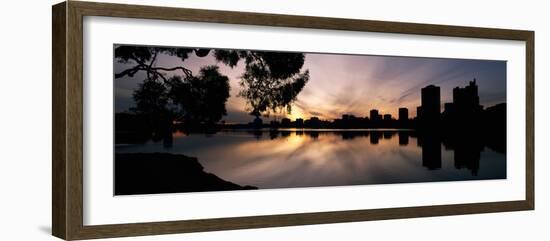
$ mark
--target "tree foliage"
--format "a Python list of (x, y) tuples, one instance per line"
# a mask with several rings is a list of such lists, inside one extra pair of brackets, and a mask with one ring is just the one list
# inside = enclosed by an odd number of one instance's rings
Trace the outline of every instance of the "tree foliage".
[(146, 81), (138, 85), (138, 88), (134, 91), (133, 96), (136, 106), (133, 110), (141, 114), (150, 115), (157, 115), (165, 113), (167, 111), (168, 97), (167, 95), (168, 91), (166, 87), (163, 83), (156, 81)]
[(216, 49), (215, 56), (217, 60), (231, 67), (235, 67), (241, 59), (244, 59), (245, 67), (245, 71), (241, 77), (240, 83), (243, 88), (238, 95), (245, 98), (249, 107), (249, 113), (254, 116), (258, 116), (272, 112), (277, 112), (283, 109), (290, 113), (292, 102), (296, 100), (297, 96), (304, 87), (309, 79), (309, 70), (301, 71), (305, 58), (304, 54), (300, 53), (271, 52), (257, 51), (217, 50)]
[[(212, 124), (218, 121), (226, 114), (225, 103), (229, 95), (229, 82), (227, 77), (219, 73), (217, 66), (206, 66), (201, 68), (197, 76), (193, 75), (192, 71), (183, 66), (156, 66), (156, 62), (160, 54), (178, 57), (183, 63), (193, 53), (199, 57), (206, 57), (211, 50), (204, 49), (128, 46), (116, 46), (115, 51), (115, 57), (119, 62), (133, 66), (115, 74), (115, 79), (127, 76), (132, 77), (142, 70), (147, 76), (134, 92), (133, 97), (136, 105), (132, 110), (139, 114), (149, 116), (155, 123), (168, 121), (172, 119), (180, 119), (187, 123), (198, 124)], [(167, 73), (172, 73), (171, 77)]]
[(199, 57), (204, 57), (212, 53), (216, 60), (233, 68), (242, 60), (245, 66), (244, 72), (241, 76), (240, 84), (243, 88), (238, 95), (246, 99), (249, 113), (254, 116), (285, 110), (290, 113), (292, 104), (309, 79), (309, 70), (301, 71), (305, 58), (304, 54), (298, 53), (269, 52), (263, 51), (194, 49), (190, 48), (131, 46), (121, 45), (115, 47), (115, 57), (119, 63), (128, 64), (130, 67), (115, 74), (115, 80), (126, 76), (133, 77), (139, 72), (143, 72), (147, 75), (143, 83), (139, 85), (133, 96), (136, 103), (135, 112), (151, 115), (163, 113), (171, 113), (190, 123), (201, 123), (212, 124), (220, 120), (226, 113), (225, 104), (229, 96), (229, 78), (219, 73), (218, 66), (208, 66), (202, 67), (196, 76), (187, 68), (183, 66), (156, 66), (159, 55), (175, 56), (183, 62), (193, 54)]
[(129, 46), (122, 45), (115, 47), (115, 58), (121, 63), (133, 63), (135, 67), (129, 68), (119, 73), (115, 73), (115, 79), (124, 77), (125, 76), (133, 77), (137, 72), (142, 71), (146, 72), (148, 80), (155, 80), (160, 78), (166, 81), (164, 72), (175, 71), (179, 70), (186, 76), (192, 75), (191, 71), (183, 66), (167, 67), (159, 67), (155, 66), (157, 58), (160, 54), (164, 54), (178, 57), (181, 61), (185, 61), (192, 52), (202, 53), (206, 50), (201, 49), (179, 48), (159, 47)]
[(202, 68), (197, 76), (188, 77), (185, 81), (178, 76), (175, 76), (168, 81), (170, 88), (169, 96), (175, 104), (181, 108), (184, 119), (194, 125), (202, 124), (211, 125), (220, 120), (226, 113), (225, 103), (229, 96), (229, 78), (220, 74), (217, 66), (207, 66)]

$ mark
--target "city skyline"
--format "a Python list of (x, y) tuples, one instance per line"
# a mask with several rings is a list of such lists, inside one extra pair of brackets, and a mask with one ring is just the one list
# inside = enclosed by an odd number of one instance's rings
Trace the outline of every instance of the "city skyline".
[[(354, 115), (358, 117), (368, 117), (370, 110), (375, 109), (381, 114), (389, 114), (397, 120), (399, 108), (408, 108), (408, 118), (417, 117), (416, 108), (421, 105), (421, 88), (433, 84), (441, 87), (441, 98), (439, 108), (443, 112), (445, 103), (452, 102), (453, 88), (457, 86), (463, 86), (476, 77), (479, 88), (479, 103), (487, 107), (506, 101), (506, 61), (427, 58), (359, 55), (349, 55), (306, 53), (303, 69), (309, 69), (311, 77), (309, 81), (292, 105), (292, 113), (288, 115), (273, 114), (265, 120), (287, 118), (294, 120), (298, 118), (305, 119), (317, 117), (323, 120), (332, 120), (340, 118), (344, 114)], [(245, 100), (237, 95), (240, 90), (239, 82), (244, 66), (242, 61), (233, 68), (216, 62), (212, 54), (201, 58), (193, 54), (183, 62), (177, 57), (166, 55), (159, 56), (157, 66), (184, 66), (196, 74), (201, 66), (218, 65), (221, 73), (228, 76), (230, 85), (230, 96), (226, 104), (227, 115), (222, 118), (227, 123), (245, 123), (254, 119), (245, 110)], [(136, 87), (146, 77), (142, 72), (132, 77), (126, 77), (115, 80), (115, 112), (124, 112), (134, 105), (131, 94)], [(121, 63), (115, 62), (115, 73), (128, 66)]]
[[(371, 109), (367, 115), (356, 116), (352, 114), (342, 114), (340, 118), (330, 119), (320, 119), (317, 115), (307, 119), (301, 118), (297, 118), (293, 120), (285, 117), (280, 120), (272, 120), (268, 122), (264, 122), (261, 118), (257, 118), (247, 124), (243, 123), (234, 123), (230, 124), (222, 123), (223, 128), (269, 128), (273, 130), (281, 128), (334, 129), (377, 129), (381, 128), (412, 129), (424, 131), (431, 129), (435, 130), (443, 127), (443, 129), (477, 128), (483, 123), (491, 122), (491, 125), (501, 125), (505, 119), (506, 107), (506, 102), (499, 103), (495, 105), (486, 107), (480, 104), (479, 99), (478, 87), (475, 79), (464, 86), (457, 86), (452, 89), (453, 94), (451, 102), (441, 103), (440, 94), (441, 90), (439, 86), (429, 85), (421, 88), (421, 105), (416, 107), (418, 116), (410, 118), (408, 108), (399, 107), (397, 117), (386, 113), (382, 113), (377, 109)], [(495, 113), (500, 116), (495, 118)], [(438, 106), (444, 106), (443, 110)]]
[[(160, 47), (125, 45), (115, 45), (114, 54), (115, 111), (114, 116), (115, 195), (217, 191), (404, 183), (496, 179), (506, 179), (507, 116), (506, 95), (506, 62), (501, 61), (298, 53), (249, 50), (203, 49), (180, 47)], [(265, 117), (269, 112), (291, 109), (293, 113), (272, 118)]]

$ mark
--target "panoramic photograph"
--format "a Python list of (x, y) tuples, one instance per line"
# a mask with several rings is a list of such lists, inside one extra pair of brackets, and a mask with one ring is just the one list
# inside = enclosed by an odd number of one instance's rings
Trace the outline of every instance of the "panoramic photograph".
[(492, 60), (363, 55), (235, 49), (198, 48), (190, 46), (154, 46), (115, 44), (113, 48), (114, 121), (114, 195), (127, 195), (318, 187), (506, 179), (506, 61)]

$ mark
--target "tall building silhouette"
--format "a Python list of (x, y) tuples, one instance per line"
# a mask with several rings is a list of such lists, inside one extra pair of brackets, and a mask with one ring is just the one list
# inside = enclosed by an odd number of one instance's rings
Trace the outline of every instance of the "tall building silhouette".
[(311, 127), (312, 128), (319, 128), (321, 124), (320, 121), (321, 120), (317, 117), (312, 117), (308, 120), (306, 120), (304, 124), (307, 126)]
[(478, 87), (476, 83), (476, 79), (472, 80), (474, 81), (470, 81), (468, 85), (464, 87), (455, 87), (453, 90), (453, 103), (445, 103), (444, 107), (443, 118), (445, 124), (455, 127), (460, 127), (469, 128), (475, 126), (479, 126), (479, 122), (482, 117), (483, 105), (482, 107), (479, 103)]
[(474, 109), (479, 107), (479, 97), (477, 89), (476, 79), (475, 79), (469, 83), (468, 86), (462, 88), (457, 86), (453, 90), (453, 102), (457, 107), (461, 108)]
[(459, 87), (455, 87), (453, 90), (453, 108), (459, 112), (472, 111), (476, 111), (482, 109), (482, 106), (480, 106), (479, 102), (478, 88), (475, 77), (474, 80), (469, 82), (469, 85), (463, 88)]
[(378, 110), (377, 109), (373, 109), (371, 110), (370, 111), (370, 120), (374, 122), (382, 120), (381, 119), (381, 117)]
[(418, 120), (424, 123), (429, 123), (438, 122), (440, 117), (440, 104), (441, 106), (440, 97), (440, 87), (434, 85), (430, 85), (421, 89), (421, 106), (417, 110), (417, 114)]
[(291, 126), (291, 120), (288, 118), (283, 118), (281, 121), (281, 127), (283, 127), (287, 128)]
[(300, 127), (299, 128), (303, 127), (304, 121), (302, 118), (297, 118), (295, 121), (295, 122), (296, 127)]
[(400, 122), (404, 123), (404, 122), (408, 121), (409, 118), (408, 113), (408, 109), (406, 108), (399, 108), (398, 113), (398, 118)]

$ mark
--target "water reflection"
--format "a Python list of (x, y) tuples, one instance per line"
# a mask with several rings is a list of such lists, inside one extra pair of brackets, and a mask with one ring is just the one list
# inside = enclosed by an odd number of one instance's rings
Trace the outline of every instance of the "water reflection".
[(399, 145), (401, 146), (405, 146), (409, 144), (409, 132), (402, 131), (398, 133), (399, 139)]
[(434, 170), (442, 168), (442, 161), (441, 142), (438, 137), (427, 135), (420, 135), (418, 139), (418, 144), (422, 149), (422, 165), (430, 170)]
[(116, 147), (116, 153), (144, 153), (165, 152), (196, 157), (206, 171), (228, 181), (241, 185), (248, 185), (260, 188), (280, 188), (399, 183), (418, 182), (499, 179), (506, 178), (506, 157), (504, 152), (499, 152), (487, 147), (479, 140), (465, 141), (457, 137), (446, 137), (406, 130), (301, 130), (244, 130), (222, 131), (212, 135), (196, 134), (186, 135), (179, 133), (166, 142), (149, 142), (145, 144), (120, 146)]

